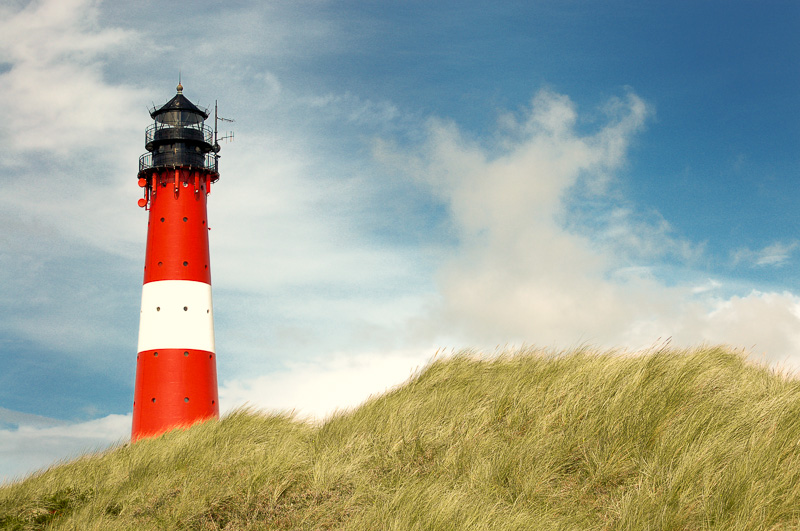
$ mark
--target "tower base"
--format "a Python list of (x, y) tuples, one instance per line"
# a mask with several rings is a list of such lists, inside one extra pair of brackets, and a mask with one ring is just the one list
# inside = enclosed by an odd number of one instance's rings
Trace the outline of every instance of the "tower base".
[(177, 427), (184, 427), (219, 416), (215, 354), (209, 351), (186, 349), (160, 349), (143, 351), (138, 354), (133, 412), (132, 442), (145, 437), (153, 437)]

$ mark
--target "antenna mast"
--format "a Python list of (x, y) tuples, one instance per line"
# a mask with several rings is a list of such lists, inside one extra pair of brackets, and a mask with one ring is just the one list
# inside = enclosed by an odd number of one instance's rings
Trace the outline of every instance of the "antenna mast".
[(218, 103), (215, 99), (214, 124), (214, 144), (212, 148), (215, 159), (215, 170), (218, 170), (218, 163), (220, 147), (218, 141), (221, 140), (226, 140), (233, 141), (234, 137), (234, 132), (230, 131), (224, 136), (218, 138), (218, 122), (220, 121), (233, 123), (236, 120), (220, 117), (218, 114)]

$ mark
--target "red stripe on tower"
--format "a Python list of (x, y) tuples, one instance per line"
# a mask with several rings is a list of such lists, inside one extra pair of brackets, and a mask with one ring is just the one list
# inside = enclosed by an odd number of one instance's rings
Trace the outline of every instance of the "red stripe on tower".
[(177, 95), (163, 106), (150, 112), (155, 122), (147, 128), (145, 137), (147, 153), (140, 158), (139, 184), (144, 190), (144, 198), (139, 200), (140, 206), (149, 208), (149, 215), (133, 410), (132, 441), (161, 434), (173, 428), (187, 426), (219, 415), (208, 238), (207, 197), (211, 183), (219, 179), (216, 154), (219, 150), (214, 133), (204, 123), (209, 113), (198, 108), (185, 97), (179, 83)]

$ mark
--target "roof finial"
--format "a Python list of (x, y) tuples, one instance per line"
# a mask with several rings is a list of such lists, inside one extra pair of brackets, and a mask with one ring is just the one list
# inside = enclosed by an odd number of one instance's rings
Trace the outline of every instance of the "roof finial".
[(178, 94), (182, 94), (183, 87), (181, 83), (181, 72), (179, 69), (179, 82), (176, 89)]

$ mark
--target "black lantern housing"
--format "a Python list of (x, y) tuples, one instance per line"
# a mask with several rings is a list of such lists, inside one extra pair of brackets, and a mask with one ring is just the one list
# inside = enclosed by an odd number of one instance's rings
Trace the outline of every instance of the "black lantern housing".
[(147, 178), (155, 170), (163, 168), (187, 168), (205, 170), (213, 173), (212, 182), (218, 179), (217, 157), (218, 147), (215, 150), (213, 130), (204, 124), (209, 115), (208, 111), (200, 109), (182, 94), (183, 87), (179, 83), (176, 95), (162, 107), (153, 110), (150, 114), (154, 121), (145, 131), (145, 146), (148, 152), (140, 157), (139, 168), (139, 177)]

